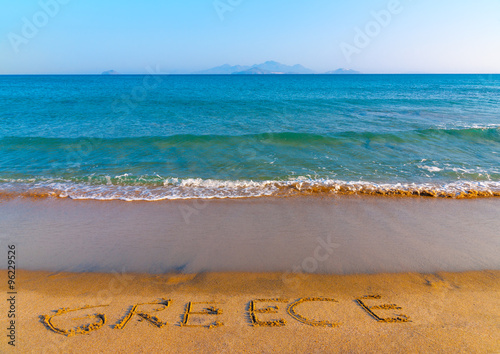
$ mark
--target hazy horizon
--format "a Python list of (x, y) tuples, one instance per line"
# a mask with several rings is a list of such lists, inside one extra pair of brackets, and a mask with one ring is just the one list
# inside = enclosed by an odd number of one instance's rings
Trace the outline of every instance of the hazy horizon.
[[(103, 75), (103, 73), (45, 73), (37, 74), (39, 73), (21, 74), (16, 73), (10, 74), (0, 74), (0, 76), (138, 76), (151, 75), (151, 74), (145, 72), (143, 73), (119, 73), (116, 75)], [(432, 73), (414, 73), (410, 72), (406, 73), (362, 73), (349, 75), (500, 75), (500, 73), (472, 73), (474, 72), (466, 73), (438, 73), (440, 72)], [(152, 75), (164, 75), (193, 76), (237, 76), (232, 74), (210, 74), (188, 73), (157, 73)], [(323, 73), (314, 73), (310, 74), (273, 74), (259, 75), (262, 76), (267, 76), (274, 75), (278, 76), (291, 75), (299, 76), (316, 75), (326, 75)], [(350, 76), (340, 74), (336, 76)], [(257, 76), (255, 75), (247, 75), (250, 76)]]
[(49, 74), (98, 74), (112, 69), (122, 74), (145, 74), (153, 72), (164, 74), (186, 74), (227, 64), (250, 66), (272, 60), (288, 65), (300, 64), (318, 73), (344, 68), (356, 70), (366, 74), (489, 74), (500, 73), (500, 1), (483, 0), (480, 7), (469, 1), (444, 0), (440, 2), (401, 0), (378, 1), (363, 0), (353, 3), (334, 3), (324, 0), (310, 2), (277, 0), (271, 3), (260, 0), (188, 0), (181, 3), (159, 2), (126, 4), (113, 0), (103, 3), (93, 0), (78, 2), (70, 0), (29, 0), (22, 3), (4, 3), (0, 5), (0, 75)]

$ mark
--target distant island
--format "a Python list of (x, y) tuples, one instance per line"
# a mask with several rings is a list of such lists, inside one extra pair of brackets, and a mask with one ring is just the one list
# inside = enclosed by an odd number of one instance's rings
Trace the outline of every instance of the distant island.
[(110, 71), (105, 71), (100, 74), (103, 75), (119, 75), (121, 74), (114, 70), (108, 70)]
[[(283, 74), (287, 75), (308, 74), (343, 75), (348, 74), (361, 74), (361, 72), (352, 69), (340, 68), (332, 71), (322, 72), (316, 72), (299, 64), (293, 65), (288, 65), (273, 61), (267, 61), (263, 63), (250, 66), (238, 65), (232, 65), (226, 64), (205, 70), (198, 71), (190, 73), (188, 72), (168, 72), (164, 74), (180, 74), (187, 75), (185, 74), (202, 75), (276, 75)], [(114, 70), (108, 70), (101, 73), (101, 75), (120, 75), (122, 74)]]
[[(274, 61), (267, 61), (261, 64), (256, 64), (252, 66), (231, 65), (227, 64), (209, 69), (195, 72), (192, 74), (205, 75), (249, 75), (296, 74), (317, 74), (316, 72), (299, 64), (291, 66)], [(339, 74), (361, 74), (360, 72), (350, 69), (341, 68), (336, 70), (323, 73), (332, 75)]]

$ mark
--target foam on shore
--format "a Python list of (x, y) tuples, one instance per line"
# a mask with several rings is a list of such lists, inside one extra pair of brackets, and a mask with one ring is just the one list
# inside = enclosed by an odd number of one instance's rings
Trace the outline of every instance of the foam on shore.
[(351, 194), (381, 196), (457, 198), (500, 197), (500, 182), (494, 181), (462, 181), (442, 184), (434, 183), (379, 183), (359, 181), (341, 181), (337, 180), (300, 178), (288, 181), (228, 181), (205, 179), (166, 179), (147, 184), (124, 184), (117, 181), (113, 181), (109, 176), (107, 184), (97, 184), (77, 182), (52, 180), (30, 181), (12, 181), (0, 183), (0, 199), (6, 199), (19, 197), (30, 198), (59, 198), (105, 200), (147, 201), (197, 199), (226, 199), (271, 197), (347, 195)]

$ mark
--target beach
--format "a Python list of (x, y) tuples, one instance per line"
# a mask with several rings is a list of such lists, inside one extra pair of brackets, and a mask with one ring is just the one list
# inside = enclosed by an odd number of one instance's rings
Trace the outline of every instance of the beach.
[[(18, 295), (19, 316), (16, 323), (16, 350), (27, 353), (55, 353), (190, 352), (194, 351), (207, 352), (358, 352), (369, 353), (386, 352), (493, 353), (500, 351), (498, 294), (500, 290), (500, 271), (421, 274), (416, 273), (363, 275), (302, 275), (294, 286), (284, 282), (280, 273), (246, 273), (146, 274), (57, 273), (22, 271), (18, 275), (20, 289)], [(78, 334), (70, 333), (79, 327), (96, 322), (98, 328)], [(373, 316), (359, 304), (359, 300), (377, 316)], [(105, 323), (98, 317), (85, 317), (98, 314), (105, 315)], [(57, 315), (56, 311), (66, 307), (68, 312)], [(1, 317), (1, 327), (7, 326), (6, 317)], [(2, 353), (7, 349), (7, 343), (1, 342)], [(191, 312), (184, 323), (188, 305)], [(398, 309), (383, 309), (388, 304)], [(136, 304), (142, 304), (129, 316)], [(54, 329), (47, 327), (47, 318)], [(138, 314), (150, 315), (149, 320)], [(290, 306), (295, 317), (289, 314)], [(4, 301), (2, 311), (7, 311)], [(85, 306), (101, 306), (86, 309)]]
[(0, 2), (0, 226), (0, 353), (274, 353), (500, 353), (500, 11), (500, 2), (390, 0), (328, 1), (99, 1), (39, 0)]
[[(25, 352), (142, 352), (146, 351), (259, 352), (398, 352), (470, 352), (491, 353), (500, 350), (499, 322), (500, 266), (498, 262), (498, 198), (457, 200), (453, 199), (349, 196), (334, 197), (266, 198), (232, 200), (143, 202), (101, 201), (77, 201), (53, 198), (4, 200), (0, 205), (0, 229), (10, 231), (2, 234), (2, 245), (16, 245), (15, 348)], [(3, 315), (0, 325), (9, 329), (9, 318)], [(6, 300), (0, 309), (7, 314), (10, 304)], [(5, 340), (1, 345), (5, 351), (8, 345)]]
[(493, 353), (500, 351), (500, 237), (500, 137), (498, 92), (500, 75), (401, 75), (38, 75), (0, 76), (0, 217), (0, 273), (4, 273), (0, 351), (64, 353), (194, 352), (465, 352)]

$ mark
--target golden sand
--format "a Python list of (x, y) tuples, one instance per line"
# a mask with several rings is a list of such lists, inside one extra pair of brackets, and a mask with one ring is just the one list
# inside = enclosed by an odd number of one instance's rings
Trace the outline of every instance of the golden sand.
[[(57, 273), (17, 271), (16, 352), (79, 353), (197, 352), (358, 352), (368, 353), (397, 352), (494, 353), (500, 351), (500, 271), (423, 274), (416, 273), (363, 275), (300, 275), (295, 282), (285, 282), (282, 273), (212, 273), (149, 275), (141, 274)], [(4, 334), (0, 346), (1, 353), (13, 352)], [(8, 324), (6, 316), (1, 316), (0, 327), (6, 329)], [(7, 313), (7, 304), (4, 300), (0, 312)]]

